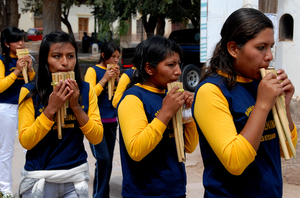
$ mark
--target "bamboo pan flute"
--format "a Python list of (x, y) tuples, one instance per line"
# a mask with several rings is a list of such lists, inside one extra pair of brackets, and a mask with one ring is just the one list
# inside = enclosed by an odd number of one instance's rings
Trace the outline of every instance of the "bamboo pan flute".
[[(113, 93), (115, 82), (115, 77), (112, 77), (108, 82), (108, 99), (111, 100), (113, 95)], [(112, 69), (115, 67), (115, 64), (107, 64), (107, 70)]]
[[(61, 139), (62, 139), (62, 129), (61, 129), (64, 125), (64, 120), (67, 114), (67, 109), (69, 106), (69, 101), (67, 101), (59, 111), (58, 109), (57, 116), (57, 122), (58, 138)], [(74, 79), (75, 81), (75, 73), (72, 71), (68, 72), (62, 72), (52, 73), (52, 79), (53, 91), (56, 87), (56, 86), (60, 80), (66, 81), (64, 80), (69, 79)]]
[[(278, 134), (283, 153), (285, 159), (290, 159), (290, 155), (289, 154), (287, 145), (288, 145), (294, 157), (296, 157), (296, 152), (294, 146), (292, 142), (288, 121), (286, 114), (285, 103), (285, 99), (283, 95), (280, 95), (276, 100), (275, 104), (272, 108), (272, 113), (275, 121), (276, 127)], [(265, 70), (263, 67), (260, 71), (262, 78), (268, 73), (271, 72), (275, 73), (277, 75), (275, 70)], [(287, 140), (288, 144), (285, 144)]]
[[(178, 161), (181, 162), (185, 163), (186, 159), (185, 160), (184, 149), (184, 145), (183, 132), (183, 128), (182, 111), (182, 107), (173, 115), (172, 120), (172, 121), (174, 132), (176, 147), (177, 151)], [(171, 83), (168, 83), (167, 86), (169, 92), (173, 87), (177, 86), (181, 89), (183, 89), (183, 84), (180, 82), (175, 82)]]
[[(20, 58), (24, 57), (24, 56), (29, 54), (29, 50), (27, 49), (16, 49), (17, 54), (18, 58)], [(27, 72), (28, 62), (26, 62), (26, 66), (23, 67), (22, 72), (25, 83), (28, 83), (28, 77)]]

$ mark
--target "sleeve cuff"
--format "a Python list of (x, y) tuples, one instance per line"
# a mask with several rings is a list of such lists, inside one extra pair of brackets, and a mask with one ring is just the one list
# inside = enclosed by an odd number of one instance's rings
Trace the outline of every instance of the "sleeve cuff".
[(17, 78), (17, 77), (14, 72), (10, 72), (12, 73), (8, 76), (10, 77), (14, 80), (18, 79)]
[(90, 118), (88, 121), (84, 126), (80, 127), (80, 129), (81, 129), (83, 134), (85, 134), (92, 130), (93, 128), (93, 122)]
[(155, 117), (151, 123), (154, 127), (155, 126), (156, 129), (162, 133), (160, 134), (163, 134), (167, 127), (165, 124), (158, 119), (156, 118)]
[(54, 123), (54, 121), (47, 118), (43, 112), (39, 117), (40, 118), (40, 122), (44, 124), (43, 125), (47, 130), (51, 130), (52, 127)]

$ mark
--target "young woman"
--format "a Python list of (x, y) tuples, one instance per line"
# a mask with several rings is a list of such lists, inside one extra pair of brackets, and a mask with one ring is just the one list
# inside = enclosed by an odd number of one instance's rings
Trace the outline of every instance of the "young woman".
[(23, 67), (28, 63), (28, 72), (30, 80), (32, 80), (35, 74), (32, 68), (32, 60), (30, 54), (22, 58), (18, 59), (16, 53), (16, 49), (23, 49), (25, 46), (24, 39), (24, 35), (22, 31), (15, 27), (8, 27), (1, 32), (1, 41), (2, 55), (0, 55), (0, 124), (1, 128), (0, 135), (0, 192), (7, 194), (11, 194), (12, 184), (12, 161), (14, 150), (14, 144), (17, 126), (17, 114), (18, 100), (21, 87), (25, 84), (22, 71)]
[[(122, 192), (122, 197), (185, 197), (186, 189), (186, 177), (185, 166), (182, 162), (178, 162), (177, 152), (175, 143), (174, 132), (171, 120), (172, 116), (184, 105), (191, 106), (193, 99), (193, 94), (186, 91), (182, 92), (178, 91), (179, 87), (175, 87), (166, 95), (167, 84), (178, 81), (181, 72), (179, 64), (182, 57), (182, 51), (179, 45), (172, 41), (160, 36), (153, 36), (142, 42), (137, 46), (133, 62), (136, 70), (118, 106), (118, 115), (120, 126), (120, 151), (123, 175)], [(189, 153), (193, 152), (197, 145), (198, 139), (195, 122), (188, 123), (183, 126), (184, 130), (185, 152)]]
[[(83, 140), (84, 136), (93, 144), (97, 144), (101, 142), (103, 135), (103, 127), (101, 121), (96, 95), (94, 90), (89, 84), (82, 81), (77, 58), (77, 48), (75, 40), (66, 33), (60, 31), (56, 31), (49, 34), (44, 37), (41, 44), (39, 54), (39, 66), (37, 75), (35, 81), (29, 83), (22, 87), (20, 95), (19, 116), (19, 135), (19, 140), (22, 146), (28, 150), (26, 154), (26, 161), (23, 171), (22, 169), (19, 193), (23, 198), (32, 197), (88, 197), (88, 183), (89, 177), (87, 159), (87, 154), (84, 148)], [(65, 123), (62, 129), (62, 139), (58, 139), (57, 131), (58, 129), (56, 114), (67, 100), (69, 100), (69, 107), (66, 114)], [(52, 73), (75, 71), (75, 79), (60, 80), (53, 91), (52, 80)]]
[(261, 67), (267, 69), (273, 57), (271, 51), (274, 44), (273, 25), (269, 18), (258, 10), (246, 8), (242, 8), (232, 13), (225, 22), (221, 31), (221, 39), (217, 45), (207, 68), (195, 93), (194, 103), (192, 107), (193, 115), (198, 127), (201, 151), (204, 164), (203, 184), (205, 188), (205, 197), (241, 197), (245, 198), (262, 197), (282, 197), (282, 177), (279, 140), (271, 110), (277, 97), (285, 93), (286, 111), (293, 142), (296, 146), (297, 138), (297, 130), (291, 119), (290, 102), (295, 88), (282, 69), (277, 70), (278, 77), (271, 72), (262, 79), (260, 72)]
[[(98, 102), (101, 114), (102, 121), (104, 128), (104, 135), (103, 140), (100, 144), (96, 145), (90, 144), (92, 153), (96, 159), (95, 170), (93, 197), (109, 197), (109, 184), (112, 168), (112, 163), (115, 144), (116, 139), (117, 119), (117, 113), (115, 109), (112, 104), (112, 100), (113, 99), (109, 100), (108, 95), (108, 82), (113, 76), (118, 81), (120, 73), (119, 67), (117, 64), (119, 60), (120, 56), (120, 49), (115, 43), (111, 42), (107, 42), (102, 45), (101, 50), (101, 55), (98, 64), (92, 67), (88, 68), (85, 77), (85, 81), (91, 84), (94, 88), (98, 97)], [(116, 67), (107, 69), (108, 64), (114, 64)]]

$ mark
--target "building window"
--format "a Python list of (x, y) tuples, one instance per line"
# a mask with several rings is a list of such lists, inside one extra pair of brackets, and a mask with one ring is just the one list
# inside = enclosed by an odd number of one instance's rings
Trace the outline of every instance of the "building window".
[(293, 17), (289, 14), (285, 14), (280, 18), (279, 25), (279, 41), (293, 41), (293, 37), (294, 23)]

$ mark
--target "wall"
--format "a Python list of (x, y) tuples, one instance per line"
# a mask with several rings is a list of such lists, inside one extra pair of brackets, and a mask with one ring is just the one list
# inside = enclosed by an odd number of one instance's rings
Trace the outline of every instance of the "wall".
[(299, 70), (300, 57), (298, 54), (300, 50), (300, 45), (299, 34), (300, 30), (299, 17), (299, 12), (300, 4), (299, 0), (290, 0), (286, 1), (282, 0), (278, 0), (278, 12), (277, 16), (278, 24), (280, 19), (282, 15), (288, 13), (293, 17), (294, 21), (294, 36), (293, 41), (288, 41), (278, 42), (278, 37), (276, 40), (277, 43), (276, 54), (275, 68), (277, 69), (281, 68), (285, 70), (289, 76), (293, 83), (295, 87), (295, 96), (300, 96), (300, 68)]
[[(290, 160), (286, 160), (282, 158), (282, 173), (284, 181), (288, 183), (293, 184), (300, 185), (300, 139), (298, 138), (298, 141), (296, 149), (296, 158), (291, 158)], [(299, 112), (300, 106), (300, 97), (293, 97), (291, 104), (290, 102), (292, 118), (295, 124), (297, 129), (298, 135), (299, 138), (300, 136), (300, 110)]]
[(26, 32), (27, 32), (29, 28), (33, 28), (34, 26), (34, 14), (32, 13), (27, 12), (27, 13), (22, 14), (21, 12), (21, 8), (25, 7), (24, 6), (23, 1), (19, 0), (18, 2), (19, 6), (19, 13), (21, 13), (21, 15), (19, 21), (19, 29), (21, 29), (22, 31), (22, 29)]
[(221, 38), (220, 34), (223, 24), (229, 15), (236, 10), (243, 7), (247, 7), (258, 8), (258, 0), (221, 0), (223, 1), (217, 0), (208, 0), (208, 3), (207, 8), (208, 6), (207, 15), (207, 33), (206, 37), (207, 37), (207, 60), (211, 57), (216, 44), (220, 39)]

